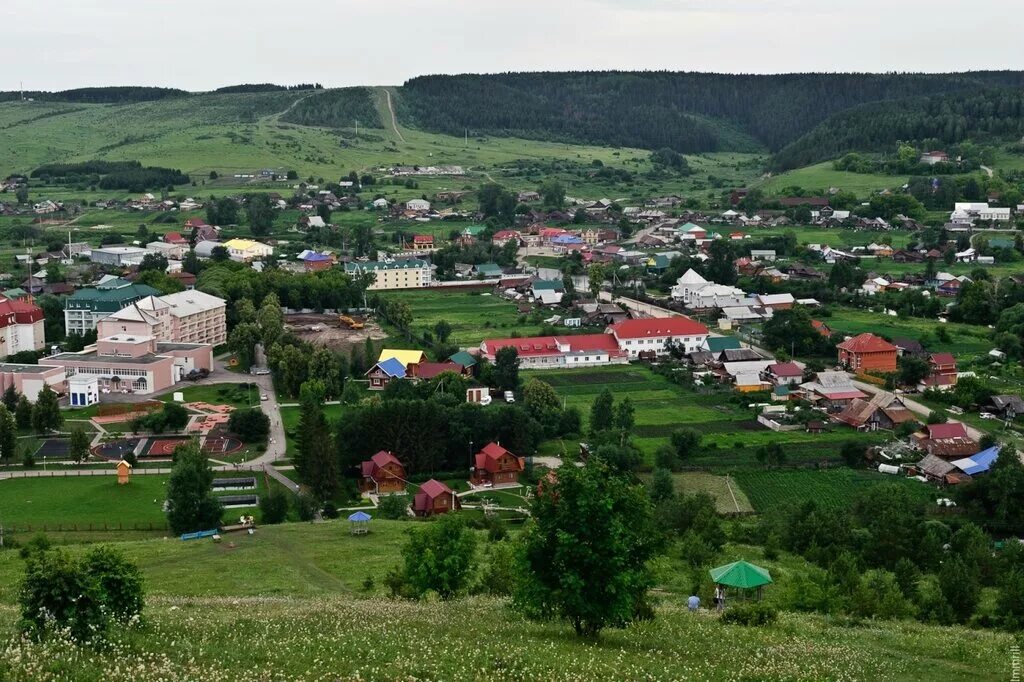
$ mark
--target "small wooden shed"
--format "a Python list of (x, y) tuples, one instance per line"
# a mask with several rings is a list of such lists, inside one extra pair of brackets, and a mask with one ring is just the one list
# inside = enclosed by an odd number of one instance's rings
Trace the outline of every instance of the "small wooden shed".
[(124, 485), (129, 484), (131, 475), (132, 465), (123, 459), (117, 463), (116, 468), (118, 480), (117, 481), (119, 485)]

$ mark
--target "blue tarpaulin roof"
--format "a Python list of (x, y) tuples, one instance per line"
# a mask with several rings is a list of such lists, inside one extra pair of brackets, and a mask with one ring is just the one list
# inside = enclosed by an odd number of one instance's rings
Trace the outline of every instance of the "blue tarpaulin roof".
[(969, 457), (953, 461), (952, 464), (968, 475), (973, 475), (986, 472), (998, 458), (1000, 446), (994, 446), (979, 452)]
[(357, 511), (349, 516), (348, 519), (349, 521), (358, 522), (363, 522), (370, 521), (372, 517), (368, 514), (362, 511)]
[(377, 366), (391, 377), (402, 378), (406, 377), (406, 371), (404, 365), (396, 358), (389, 358), (377, 363)]

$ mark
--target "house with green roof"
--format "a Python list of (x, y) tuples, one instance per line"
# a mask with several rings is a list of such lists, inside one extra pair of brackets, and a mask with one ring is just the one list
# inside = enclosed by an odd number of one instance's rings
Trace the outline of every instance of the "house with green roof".
[(468, 369), (470, 369), (477, 364), (477, 359), (471, 354), (465, 351), (459, 351), (448, 358), (449, 361), (460, 365)]
[(738, 349), (742, 348), (740, 342), (736, 337), (728, 336), (716, 336), (707, 338), (705, 343), (709, 352), (718, 354), (726, 350)]
[(65, 333), (83, 335), (95, 328), (99, 321), (135, 302), (149, 296), (160, 296), (161, 292), (150, 286), (143, 284), (136, 284), (122, 278), (114, 278), (103, 282), (94, 287), (79, 289), (65, 299)]
[(486, 278), (491, 277), (500, 277), (503, 273), (501, 267), (495, 263), (482, 263), (474, 266), (475, 274)]
[(18, 300), (29, 295), (23, 288), (16, 287), (2, 291), (2, 295), (6, 298), (12, 300)]

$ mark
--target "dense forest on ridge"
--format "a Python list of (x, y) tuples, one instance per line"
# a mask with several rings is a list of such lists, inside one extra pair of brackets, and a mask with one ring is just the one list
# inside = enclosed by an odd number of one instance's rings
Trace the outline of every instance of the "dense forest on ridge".
[(620, 72), (514, 73), (487, 75), (423, 76), (409, 80), (401, 87), (403, 117), (425, 129), (459, 135), (465, 133), (506, 135), (652, 148), (669, 147), (681, 152), (724, 151), (733, 148), (715, 124), (720, 121), (740, 129), (772, 151), (778, 151), (835, 114), (866, 104), (934, 95), (976, 93), (986, 89), (1024, 86), (1024, 71), (1000, 71), (951, 74), (816, 74), (742, 75), (671, 72)]

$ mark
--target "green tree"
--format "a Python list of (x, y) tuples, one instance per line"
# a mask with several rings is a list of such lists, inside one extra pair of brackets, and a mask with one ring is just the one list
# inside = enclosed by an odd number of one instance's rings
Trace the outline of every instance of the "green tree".
[(231, 412), (228, 422), (228, 429), (245, 443), (255, 443), (264, 441), (268, 438), (270, 430), (270, 419), (262, 410), (253, 408), (240, 408)]
[(248, 219), (251, 233), (256, 236), (261, 236), (267, 234), (273, 226), (274, 208), (268, 195), (264, 193), (248, 194), (246, 205), (246, 212)]
[(17, 427), (15, 419), (13, 415), (6, 406), (0, 404), (0, 461), (8, 462), (13, 461), (17, 454)]
[(496, 352), (493, 368), (493, 375), (497, 388), (506, 391), (515, 391), (519, 385), (519, 370), (520, 362), (516, 348), (512, 346), (504, 346)]
[(9, 412), (13, 414), (17, 407), (19, 396), (18, 392), (15, 389), (13, 384), (10, 384), (3, 394), (2, 399), (0, 399)]
[(705, 272), (708, 279), (713, 282), (724, 285), (734, 285), (737, 281), (738, 277), (734, 261), (734, 256), (731, 245), (725, 240), (714, 240), (708, 250), (709, 259), (705, 264)]
[(211, 201), (207, 205), (207, 221), (212, 225), (234, 225), (238, 223), (238, 206), (237, 202), (229, 197), (222, 197)]
[(328, 424), (322, 408), (322, 386), (315, 381), (309, 381), (302, 386), (300, 399), (301, 411), (298, 434), (298, 445), (296, 457), (296, 467), (301, 478), (317, 499), (321, 501), (330, 499), (337, 491), (339, 484), (338, 464), (332, 432)]
[(29, 429), (32, 425), (33, 408), (26, 396), (21, 395), (18, 400), (17, 406), (15, 412), (15, 418), (18, 429)]
[(605, 266), (600, 263), (592, 263), (587, 269), (587, 274), (590, 293), (596, 299), (598, 296), (605, 278), (606, 274)]
[(81, 427), (75, 427), (72, 431), (69, 446), (69, 454), (72, 460), (78, 463), (84, 462), (89, 457), (91, 441), (89, 437)]
[(565, 190), (563, 185), (556, 179), (552, 178), (544, 182), (539, 189), (539, 193), (541, 196), (545, 207), (559, 209), (563, 207), (565, 203)]
[(276, 294), (271, 293), (264, 299), (257, 316), (257, 320), (260, 327), (262, 340), (265, 348), (269, 348), (282, 335), (284, 319), (280, 302)]
[(168, 521), (173, 532), (179, 534), (215, 528), (219, 526), (222, 514), (221, 503), (211, 491), (214, 474), (197, 440), (193, 440), (176, 448), (174, 455), (175, 462), (168, 483), (167, 493)]
[(166, 402), (162, 410), (165, 426), (173, 431), (180, 431), (184, 429), (190, 420), (190, 414), (186, 408), (179, 404), (174, 402)]
[(589, 423), (590, 433), (594, 434), (604, 430), (614, 428), (614, 421), (615, 417), (614, 406), (614, 398), (610, 390), (605, 388), (595, 399), (591, 406)]
[(320, 347), (315, 350), (310, 358), (308, 372), (310, 377), (315, 378), (323, 384), (324, 399), (338, 399), (341, 394), (342, 372), (341, 361), (338, 355), (327, 348)]
[(650, 487), (650, 496), (653, 502), (657, 504), (670, 499), (674, 496), (674, 485), (672, 476), (670, 470), (665, 468), (656, 468), (653, 472)]
[(953, 557), (943, 562), (939, 574), (939, 586), (943, 599), (950, 610), (954, 621), (962, 623), (967, 622), (973, 614), (979, 600), (981, 588), (977, 572), (966, 565), (963, 560), (958, 557)]
[(438, 342), (443, 344), (447, 342), (452, 332), (452, 325), (443, 319), (435, 323), (434, 328), (433, 326), (434, 335)]
[(531, 377), (525, 383), (522, 390), (524, 407), (536, 418), (540, 421), (545, 414), (557, 414), (561, 408), (561, 400), (553, 387), (546, 382), (535, 377)]
[(43, 387), (39, 392), (31, 413), (31, 423), (34, 430), (38, 433), (45, 433), (59, 429), (63, 423), (63, 416), (60, 410), (57, 396), (48, 385), (44, 383)]
[(581, 468), (566, 466), (559, 468), (553, 480), (546, 480), (533, 501), (531, 522), (523, 533), (523, 565), (513, 599), (514, 605), (528, 617), (541, 620), (556, 619), (568, 621), (579, 636), (596, 637), (605, 627), (623, 627), (647, 610), (647, 592), (654, 580), (648, 563), (661, 549), (660, 536), (655, 527), (652, 507), (643, 486), (631, 483), (600, 463), (592, 462)]
[(458, 514), (449, 514), (417, 530), (410, 530), (408, 539), (401, 551), (403, 562), (401, 573), (402, 580), (410, 596), (421, 597), (431, 591), (436, 592), (443, 600), (451, 599), (467, 589), (476, 569), (476, 537)]
[(670, 436), (670, 441), (672, 446), (675, 450), (677, 456), (680, 461), (684, 461), (696, 454), (701, 446), (702, 435), (693, 429), (683, 428), (673, 430)]
[(286, 519), (288, 510), (288, 500), (285, 494), (278, 488), (273, 488), (269, 491), (260, 497), (259, 506), (261, 514), (261, 523), (266, 525), (282, 523)]
[(615, 415), (615, 427), (623, 434), (623, 442), (632, 431), (635, 424), (635, 409), (629, 396), (627, 395), (614, 407)]

